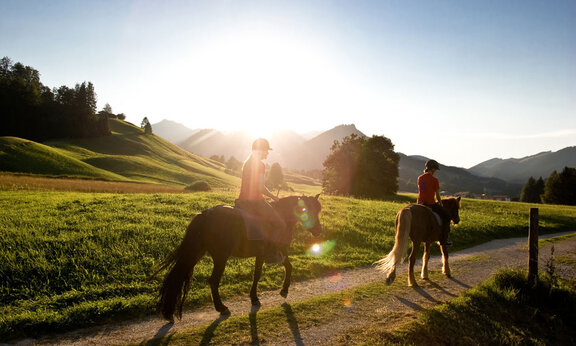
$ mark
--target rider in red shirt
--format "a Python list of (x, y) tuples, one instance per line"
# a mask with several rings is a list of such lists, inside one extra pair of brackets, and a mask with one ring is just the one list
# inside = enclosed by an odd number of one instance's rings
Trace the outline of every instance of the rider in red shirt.
[(269, 239), (270, 245), (273, 250), (265, 252), (265, 260), (267, 264), (275, 264), (284, 262), (284, 257), (279, 249), (284, 245), (282, 239), (285, 235), (286, 224), (271, 205), (266, 201), (265, 196), (266, 196), (278, 202), (278, 197), (272, 194), (265, 185), (265, 164), (261, 161), (267, 158), (271, 149), (269, 143), (266, 139), (260, 138), (253, 142), (252, 147), (252, 153), (245, 162), (242, 169), (242, 177), (240, 193), (236, 201), (236, 205), (242, 209), (257, 216), (271, 226), (273, 233)]
[(450, 231), (450, 224), (451, 218), (449, 213), (443, 208), (439, 188), (439, 181), (434, 175), (439, 169), (439, 165), (437, 161), (433, 160), (429, 160), (425, 164), (424, 174), (420, 175), (417, 180), (418, 186), (418, 196), (417, 203), (425, 205), (429, 207), (441, 217), (442, 221), (442, 233), (440, 241), (440, 245), (452, 245), (452, 243), (448, 241), (448, 235)]

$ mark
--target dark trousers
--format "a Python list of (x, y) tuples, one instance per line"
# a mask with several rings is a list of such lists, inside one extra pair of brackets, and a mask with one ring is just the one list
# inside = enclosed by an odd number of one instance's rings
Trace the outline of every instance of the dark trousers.
[(277, 246), (289, 245), (290, 239), (288, 239), (286, 230), (287, 226), (285, 222), (272, 206), (265, 200), (242, 200), (236, 199), (236, 206), (249, 213), (258, 217), (267, 227), (272, 232), (269, 232), (268, 241)]
[(445, 244), (446, 243), (448, 239), (448, 235), (450, 231), (450, 226), (451, 216), (440, 204), (437, 203), (433, 204), (423, 204), (430, 208), (441, 217), (442, 223), (441, 230), (442, 230), (440, 242), (441, 244)]

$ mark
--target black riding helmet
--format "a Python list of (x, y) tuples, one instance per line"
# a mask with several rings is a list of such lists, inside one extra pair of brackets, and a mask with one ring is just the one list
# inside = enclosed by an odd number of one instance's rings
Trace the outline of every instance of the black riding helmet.
[(425, 164), (425, 171), (428, 171), (434, 169), (438, 170), (440, 169), (439, 164), (436, 160), (427, 160)]
[(267, 151), (272, 150), (272, 147), (271, 149), (269, 143), (266, 139), (262, 138), (259, 138), (255, 140), (252, 145), (252, 150), (258, 150)]

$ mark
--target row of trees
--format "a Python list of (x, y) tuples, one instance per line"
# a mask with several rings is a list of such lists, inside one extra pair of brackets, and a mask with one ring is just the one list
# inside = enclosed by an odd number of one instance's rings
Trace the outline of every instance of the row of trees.
[(553, 204), (576, 205), (576, 168), (565, 167), (560, 173), (554, 170), (545, 182), (541, 177), (537, 180), (532, 177), (530, 177), (524, 186), (521, 193), (520, 201), (524, 202)]
[(337, 195), (352, 196), (370, 198), (383, 198), (398, 192), (398, 168), (400, 157), (394, 150), (394, 146), (389, 138), (381, 136), (375, 136), (368, 138), (352, 135), (344, 138), (342, 142), (335, 141), (331, 148), (331, 153), (323, 163), (324, 167), (322, 174), (322, 184), (324, 192)]
[(29, 66), (24, 66), (21, 62), (14, 63), (7, 57), (0, 59), (0, 120), (2, 124), (0, 128), (0, 136), (14, 136), (38, 141), (42, 141), (54, 138), (77, 138), (110, 135), (107, 112), (96, 113), (97, 99), (93, 84), (89, 82), (77, 83), (74, 88), (63, 86), (51, 89), (40, 82), (40, 72)]

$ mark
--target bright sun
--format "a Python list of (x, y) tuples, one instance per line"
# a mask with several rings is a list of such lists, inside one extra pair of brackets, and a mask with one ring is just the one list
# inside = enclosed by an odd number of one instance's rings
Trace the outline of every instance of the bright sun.
[[(175, 80), (168, 82), (178, 84), (179, 99), (190, 100), (188, 110), (194, 114), (202, 114), (204, 121), (217, 124), (212, 126), (225, 131), (245, 130), (256, 137), (265, 137), (279, 129), (297, 129), (307, 131), (318, 127), (311, 123), (320, 119), (303, 119), (302, 114), (322, 114), (326, 112), (325, 108), (339, 92), (338, 87), (343, 84), (338, 80), (337, 68), (329, 63), (335, 59), (330, 59), (318, 45), (314, 45), (310, 40), (303, 40), (292, 35), (254, 29), (246, 28), (242, 30), (229, 31), (221, 33), (203, 45), (195, 45), (188, 48), (181, 57), (181, 63), (171, 67)], [(182, 113), (181, 107), (176, 113)]]

